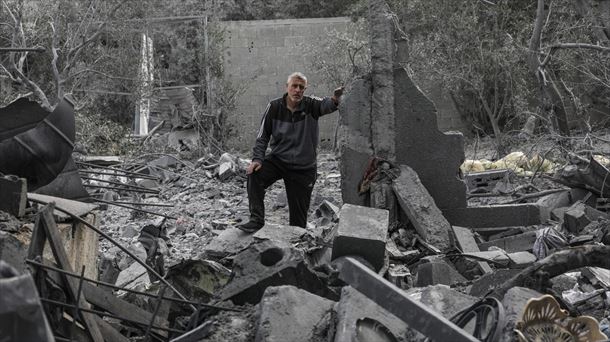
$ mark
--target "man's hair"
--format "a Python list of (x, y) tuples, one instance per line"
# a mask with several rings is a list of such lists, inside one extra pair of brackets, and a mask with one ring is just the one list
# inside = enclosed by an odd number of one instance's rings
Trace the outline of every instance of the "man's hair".
[(307, 79), (306, 77), (303, 73), (299, 72), (294, 72), (288, 76), (287, 81), (286, 83), (288, 84), (289, 83), (291, 79), (295, 78), (300, 79), (307, 83)]

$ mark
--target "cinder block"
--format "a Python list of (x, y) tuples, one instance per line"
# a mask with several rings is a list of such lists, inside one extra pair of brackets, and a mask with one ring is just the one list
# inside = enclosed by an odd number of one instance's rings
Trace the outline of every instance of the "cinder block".
[(536, 231), (530, 231), (521, 234), (499, 239), (489, 241), (479, 244), (479, 248), (483, 251), (487, 251), (491, 246), (495, 246), (500, 248), (509, 253), (524, 251), (528, 251), (532, 250), (534, 243), (536, 239)]
[(260, 304), (260, 316), (255, 338), (255, 342), (311, 341), (315, 339), (318, 329), (324, 328), (325, 319), (327, 324), (334, 324), (330, 319), (331, 311), (336, 302), (315, 295), (293, 286), (279, 286), (277, 287), (268, 287), (265, 291)]
[(278, 241), (266, 240), (252, 245), (237, 255), (234, 260), (233, 275), (230, 281), (222, 290), (220, 296), (224, 300), (232, 300), (235, 304), (242, 305), (246, 303), (256, 304), (260, 301), (266, 288), (270, 286), (293, 285), (315, 294), (333, 299), (333, 294), (329, 292), (322, 280), (310, 270), (302, 251), (295, 249), (288, 243)]
[(377, 322), (388, 330), (393, 335), (394, 339), (388, 339), (388, 341), (408, 341), (407, 335), (412, 337), (416, 336), (408, 327), (406, 323), (401, 320), (381, 307), (364, 295), (350, 286), (345, 286), (341, 292), (341, 299), (335, 308), (337, 315), (337, 321), (335, 338), (334, 342), (349, 342), (358, 341), (357, 335), (360, 327), (365, 330), (368, 322)]
[(377, 271), (383, 266), (385, 257), (385, 246), (389, 224), (389, 212), (386, 210), (353, 205), (349, 204), (344, 204), (340, 212), (339, 228), (337, 234), (334, 238), (332, 256), (333, 260), (339, 257), (353, 255), (360, 256), (372, 264)]

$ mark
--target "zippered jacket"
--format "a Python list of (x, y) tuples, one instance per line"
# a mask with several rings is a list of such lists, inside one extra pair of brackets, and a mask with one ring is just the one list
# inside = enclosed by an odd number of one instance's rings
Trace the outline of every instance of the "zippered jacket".
[[(262, 162), (267, 157), (274, 157), (287, 165), (290, 169), (301, 170), (315, 168), (319, 133), (318, 118), (337, 110), (337, 106), (330, 97), (320, 98), (304, 95), (297, 108), (293, 113), (288, 109), (286, 103), (286, 93), (283, 97), (272, 100), (266, 107), (253, 151), (253, 159)], [(271, 146), (271, 151), (266, 155), (267, 145)]]

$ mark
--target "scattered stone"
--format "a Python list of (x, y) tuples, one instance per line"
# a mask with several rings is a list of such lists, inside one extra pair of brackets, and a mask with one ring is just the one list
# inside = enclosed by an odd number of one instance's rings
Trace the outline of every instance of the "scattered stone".
[(328, 331), (328, 324), (335, 324), (331, 320), (331, 311), (335, 302), (315, 295), (293, 286), (280, 286), (276, 287), (268, 287), (265, 291), (260, 304), (260, 316), (255, 341), (277, 342), (290, 341), (305, 341), (324, 340), (318, 334), (322, 331)]
[[(455, 240), (458, 247), (464, 252), (479, 252), (480, 250), (474, 238), (474, 236), (471, 230), (463, 227), (453, 226), (452, 228), (455, 235)], [(490, 273), (492, 272), (491, 267), (485, 262), (481, 261), (477, 261), (478, 266), (483, 274)]]
[(339, 302), (335, 307), (337, 314), (337, 322), (334, 342), (349, 342), (358, 341), (357, 336), (359, 325), (365, 323), (361, 320), (368, 318), (378, 322), (389, 331), (396, 341), (410, 341), (409, 337), (415, 336), (408, 328), (404, 322), (350, 286), (344, 286), (341, 292), (341, 298)]

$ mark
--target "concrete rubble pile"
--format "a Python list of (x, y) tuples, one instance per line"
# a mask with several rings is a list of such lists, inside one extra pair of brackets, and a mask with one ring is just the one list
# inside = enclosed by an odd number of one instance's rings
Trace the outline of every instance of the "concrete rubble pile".
[(20, 341), (28, 325), (35, 340), (122, 341), (426, 341), (482, 341), (543, 340), (556, 331), (577, 340), (601, 341), (610, 335), (607, 313), (610, 308), (610, 238), (608, 234), (607, 168), (593, 157), (586, 165), (571, 165), (559, 170), (556, 179), (566, 187), (543, 196), (522, 196), (516, 204), (469, 206), (466, 190), (489, 191), (511, 176), (508, 169), (481, 170), (471, 177), (459, 174), (464, 157), (462, 134), (438, 132), (435, 106), (423, 95), (400, 64), (401, 42), (394, 39), (395, 21), (383, 0), (369, 1), (373, 52), (372, 75), (351, 82), (341, 103), (340, 155), (320, 154), (309, 225), (305, 228), (288, 226), (286, 202), (282, 186), (271, 186), (266, 196), (267, 220), (264, 228), (250, 235), (233, 227), (248, 215), (244, 170), (249, 161), (230, 154), (210, 155), (191, 162), (171, 153), (128, 162), (118, 157), (75, 156), (73, 163), (88, 202), (28, 191), (27, 170), (14, 169), (0, 177), (0, 289), (15, 289), (10, 299), (0, 291), (0, 322), (1, 340)]

